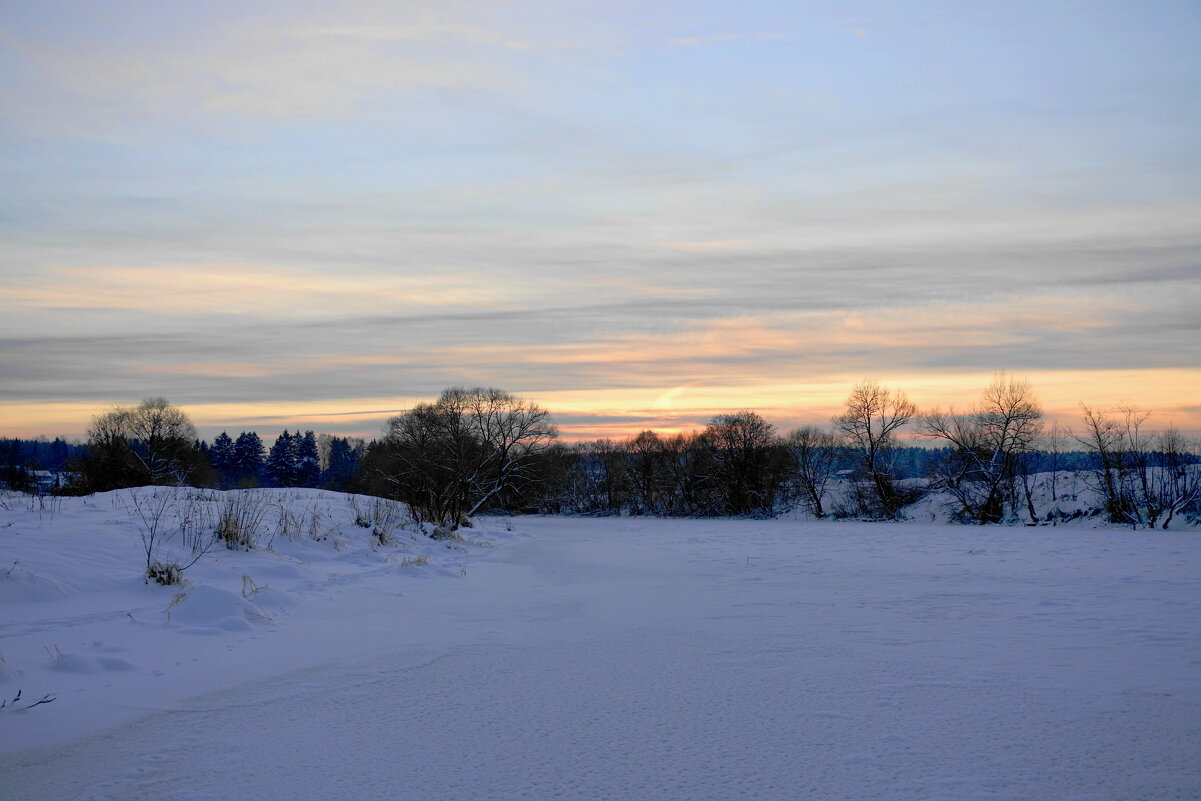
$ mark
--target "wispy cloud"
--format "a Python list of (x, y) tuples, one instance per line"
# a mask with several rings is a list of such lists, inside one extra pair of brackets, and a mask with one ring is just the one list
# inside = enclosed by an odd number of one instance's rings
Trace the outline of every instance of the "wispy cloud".
[(476, 310), (511, 305), (519, 296), (468, 275), (343, 275), (275, 267), (224, 264), (160, 265), (142, 267), (93, 266), (86, 268), (58, 268), (25, 278), (20, 286), (0, 287), (0, 300), (29, 309), (137, 310), (165, 315), (225, 315), (264, 318), (303, 318), (341, 316), (370, 298), (373, 308), (383, 303), (397, 311), (471, 307)]
[(363, 42), (417, 42), (421, 43), (456, 42), (498, 46), (512, 49), (527, 50), (533, 47), (530, 43), (513, 37), (504, 31), (481, 26), (428, 18), (420, 22), (399, 24), (347, 25), (337, 24), (254, 28), (248, 35), (261, 40), (272, 41), (291, 39), (328, 40), (342, 39)]
[(662, 247), (674, 250), (691, 253), (699, 253), (732, 250), (746, 247), (750, 244), (748, 241), (739, 239), (719, 239), (719, 240), (662, 242)]
[[(1054, 398), (1083, 397), (1104, 377), (1176, 408), (1196, 384), (1201, 253), (1197, 97), (1196, 9), (1181, 3), (1084, 15), (1052, 5), (1022, 2), (953, 14), (878, 6), (851, 18), (838, 8), (701, 2), (682, 9), (637, 3), (437, 0), (287, 5), (265, 14), (254, 5), (63, 2), (16, 8), (0, 35), (0, 400), (28, 415), (163, 394), (224, 425), (241, 413), (280, 421), (350, 409), (393, 410), (455, 383), (500, 384), (573, 417), (576, 433), (648, 424), (685, 428), (730, 405), (763, 408), (785, 421), (807, 409), (820, 418), (864, 374), (896, 379), (917, 392), (966, 392), (999, 368), (1040, 377)], [(346, 418), (370, 429), (385, 413)]]
[(667, 40), (669, 44), (676, 45), (702, 45), (715, 44), (742, 40), (748, 38), (746, 34), (738, 33), (722, 33), (720, 34), (713, 34), (694, 36), (672, 37)]
[(158, 38), (98, 37), (88, 49), (47, 36), (4, 37), (21, 63), (21, 79), (0, 96), (0, 108), (9, 114), (24, 106), (24, 119), (10, 117), (6, 123), (63, 136), (71, 134), (69, 111), (78, 135), (104, 136), (150, 120), (153, 124), (224, 126), (237, 119), (274, 121), (372, 116), (385, 93), (423, 89), (477, 92), (517, 84), (519, 74), (500, 53), (528, 52), (535, 44), (499, 17), (493, 26), (465, 20), (469, 13), (450, 4), (408, 5), (402, 12), (368, 4), (340, 4), (339, 14), (311, 13), (306, 17), (267, 22), (252, 13), (216, 26), (207, 18), (192, 20)]

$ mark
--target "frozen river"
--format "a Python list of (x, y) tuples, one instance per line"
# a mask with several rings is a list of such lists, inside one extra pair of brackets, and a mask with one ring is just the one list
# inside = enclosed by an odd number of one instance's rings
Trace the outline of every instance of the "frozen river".
[[(381, 576), (328, 595), (320, 615), (297, 607), (279, 646), (296, 649), (296, 668), (161, 705), (152, 712), (80, 739), (7, 754), (0, 759), (5, 799), (530, 799), (1071, 799), (1144, 801), (1201, 797), (1201, 544), (1195, 533), (737, 521), (517, 518), (517, 536), (473, 557), (467, 576), (412, 578), (398, 595), (380, 591)], [(230, 671), (270, 647), (271, 635), (241, 649), (229, 636), (213, 635)], [(12, 716), (0, 719), (8, 738), (19, 737)]]

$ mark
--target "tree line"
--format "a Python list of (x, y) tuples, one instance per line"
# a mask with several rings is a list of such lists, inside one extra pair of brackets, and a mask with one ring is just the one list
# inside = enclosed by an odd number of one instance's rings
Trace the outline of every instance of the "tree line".
[[(1112, 523), (1142, 527), (1167, 527), (1178, 514), (1201, 518), (1201, 470), (1198, 446), (1171, 427), (1154, 433), (1147, 429), (1148, 412), (1127, 405), (1107, 412), (1082, 404), (1080, 428), (1048, 427), (1030, 382), (1000, 376), (984, 389), (979, 401), (966, 409), (919, 409), (904, 393), (866, 379), (851, 390), (843, 409), (827, 426), (805, 426), (782, 435), (756, 412), (746, 410), (715, 416), (703, 431), (665, 436), (648, 430), (628, 439), (554, 448), (548, 455), (546, 511), (582, 514), (647, 514), (665, 516), (774, 515), (800, 506), (819, 518), (897, 519), (906, 506), (934, 493), (948, 507), (953, 520), (975, 523), (1054, 523), (1083, 512), (1061, 511), (1059, 501), (1070, 480), (1077, 477), (1102, 500), (1100, 511)], [(932, 447), (921, 449), (902, 446), (897, 437), (907, 431)]]
[(261, 487), (305, 487), (343, 490), (356, 489), (365, 444), (358, 439), (315, 434), (311, 431), (282, 432), (268, 449), (257, 432), (241, 432), (236, 438), (223, 431), (210, 443), (198, 439), (194, 425), (183, 411), (162, 398), (151, 398), (134, 407), (117, 407), (94, 417), (84, 446), (76, 446), (76, 455), (61, 462), (60, 470), (67, 475), (66, 493), (83, 494), (146, 485), (185, 485), (223, 489)]
[(79, 443), (71, 443), (58, 436), (52, 441), (45, 437), (34, 439), (0, 438), (0, 483), (19, 491), (36, 491), (39, 487), (39, 473), (60, 474), (65, 472), (68, 462), (83, 457), (87, 448)]
[[(256, 432), (222, 433), (211, 444), (200, 441), (186, 415), (161, 397), (134, 407), (113, 409), (92, 419), (84, 456), (69, 462), (72, 492), (87, 492), (146, 484), (188, 484), (223, 488), (261, 486), (321, 487), (374, 494), (408, 503), (418, 518), (452, 530), (479, 512), (493, 511), (676, 516), (769, 516), (800, 506), (816, 517), (896, 519), (905, 507), (934, 492), (950, 506), (954, 518), (964, 522), (1055, 522), (1064, 516), (1057, 504), (1060, 476), (1080, 475), (1102, 500), (1102, 512), (1111, 522), (1144, 527), (1166, 526), (1179, 515), (1201, 516), (1201, 474), (1197, 445), (1172, 428), (1150, 431), (1147, 412), (1130, 406), (1105, 411), (1082, 405), (1080, 428), (1047, 427), (1035, 392), (1028, 382), (999, 375), (969, 409), (919, 409), (903, 392), (866, 379), (851, 390), (842, 410), (825, 426), (805, 426), (782, 434), (757, 412), (745, 410), (717, 415), (700, 431), (669, 435), (646, 431), (626, 439), (564, 445), (547, 410), (497, 388), (454, 388), (387, 421), (381, 436), (372, 441), (284, 431), (268, 450)], [(914, 447), (898, 439), (903, 432), (921, 439), (928, 447)]]

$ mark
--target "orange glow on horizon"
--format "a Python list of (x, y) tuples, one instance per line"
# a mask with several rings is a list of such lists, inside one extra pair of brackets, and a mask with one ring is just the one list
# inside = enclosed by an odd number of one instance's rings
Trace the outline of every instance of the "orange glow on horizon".
[[(801, 424), (826, 424), (840, 409), (851, 387), (864, 376), (839, 375), (812, 382), (753, 383), (722, 385), (693, 382), (682, 385), (519, 393), (550, 410), (558, 421), (564, 441), (609, 437), (620, 439), (650, 428), (666, 435), (701, 428), (715, 414), (746, 409), (756, 410), (783, 431)], [(1158, 369), (1150, 370), (1022, 373), (1030, 380), (1049, 418), (1071, 426), (1079, 419), (1079, 402), (1106, 409), (1125, 401), (1152, 410), (1151, 426), (1158, 429), (1173, 424), (1188, 436), (1201, 436), (1201, 405), (1190, 402), (1201, 397), (1201, 369)], [(189, 404), (186, 399), (174, 398), (200, 430), (254, 430), (268, 436), (284, 429), (313, 428), (339, 434), (370, 437), (378, 435), (381, 421), (429, 397), (375, 397), (303, 401), (273, 401)], [(0, 402), (0, 436), (83, 436), (93, 416), (113, 406), (107, 401)], [(947, 375), (874, 375), (884, 385), (903, 390), (923, 409), (937, 405), (965, 408), (975, 402), (994, 373)], [(139, 398), (130, 398), (125, 405), (138, 403)]]

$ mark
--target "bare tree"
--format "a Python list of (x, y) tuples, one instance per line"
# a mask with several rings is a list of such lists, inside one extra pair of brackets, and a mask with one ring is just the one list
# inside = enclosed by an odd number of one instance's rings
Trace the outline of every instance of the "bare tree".
[(794, 481), (816, 517), (824, 517), (823, 500), (826, 494), (827, 487), (837, 468), (843, 449), (842, 444), (833, 432), (813, 426), (805, 426), (790, 433), (785, 443), (792, 460)]
[(1158, 521), (1163, 529), (1167, 529), (1177, 513), (1201, 501), (1201, 465), (1196, 464), (1199, 451), (1197, 443), (1188, 441), (1174, 427), (1170, 427), (1157, 437), (1157, 464), (1152, 475), (1150, 494), (1158, 511), (1157, 517), (1150, 522), (1152, 526)]
[(1151, 450), (1157, 435), (1144, 430), (1144, 424), (1151, 415), (1150, 410), (1142, 409), (1128, 403), (1121, 403), (1116, 410), (1121, 416), (1122, 440), (1124, 447), (1122, 466), (1123, 480), (1126, 485), (1123, 490), (1128, 496), (1135, 499), (1135, 511), (1140, 523), (1151, 525), (1160, 512), (1152, 488), (1153, 479), (1151, 475)]
[(92, 489), (109, 489), (147, 484), (180, 485), (187, 481), (198, 468), (195, 428), (184, 412), (163, 398), (149, 398), (136, 407), (116, 407), (94, 418), (88, 433), (89, 458), (84, 463)]
[[(1038, 444), (1038, 448), (1044, 456), (1047, 469), (1048, 488), (1051, 496), (1051, 507), (1045, 516), (1053, 522), (1065, 516), (1060, 506), (1060, 474), (1064, 469), (1065, 432), (1058, 422), (1053, 422), (1049, 429), (1046, 429)], [(1073, 477), (1073, 493), (1075, 480)]]
[(535, 457), (557, 438), (557, 431), (547, 412), (534, 404), (495, 388), (453, 388), (444, 391), (435, 403), (419, 405), (387, 422), (384, 436), (376, 450), (374, 473), (388, 484), (399, 499), (408, 501), (418, 516), (453, 530), (465, 519), (536, 480)]
[(712, 488), (721, 499), (724, 513), (738, 515), (753, 513), (770, 513), (774, 505), (782, 474), (781, 450), (774, 426), (757, 413), (749, 410), (742, 410), (736, 413), (715, 415), (701, 436), (709, 448), (709, 456), (713, 464)]
[[(945, 413), (937, 408), (922, 416), (920, 432), (923, 436), (943, 440), (953, 448), (952, 456), (944, 462), (940, 483), (957, 498), (965, 515), (981, 522), (998, 522), (1003, 519), (1007, 498), (1012, 508), (1016, 499), (1015, 482), (1021, 456), (1031, 450), (1041, 431), (1042, 411), (1029, 382), (1000, 375), (986, 388), (979, 404), (965, 413), (958, 414), (952, 409)], [(1030, 514), (1035, 515), (1031, 502)]]
[(1078, 442), (1095, 455), (1097, 465), (1094, 471), (1095, 483), (1094, 489), (1103, 495), (1107, 517), (1111, 522), (1136, 526), (1138, 519), (1135, 499), (1128, 494), (1127, 469), (1127, 427), (1110, 412), (1091, 407), (1081, 403), (1083, 430), (1081, 434), (1072, 434)]
[(177, 484), (181, 483), (187, 472), (182, 453), (196, 440), (196, 430), (185, 413), (162, 397), (147, 399), (128, 412), (129, 436), (141, 446), (133, 449), (135, 455), (157, 484), (167, 480)]
[(713, 513), (707, 504), (703, 486), (710, 467), (707, 457), (708, 448), (703, 444), (703, 437), (699, 432), (679, 433), (661, 440), (668, 486), (665, 491), (668, 504), (667, 513), (673, 515), (696, 515)]
[(866, 379), (854, 387), (846, 402), (845, 412), (832, 420), (834, 425), (860, 452), (864, 472), (878, 503), (878, 512), (886, 517), (895, 518), (904, 502), (903, 494), (899, 493), (895, 485), (888, 454), (898, 430), (912, 421), (917, 414), (917, 409), (902, 390), (894, 391), (883, 387), (873, 380)]
[(642, 432), (624, 444), (627, 455), (627, 470), (632, 488), (632, 513), (665, 514), (667, 506), (665, 495), (671, 490), (666, 484), (666, 454), (662, 440), (656, 432), (648, 430)]
[(1113, 411), (1096, 410), (1082, 404), (1085, 429), (1076, 439), (1093, 452), (1096, 462), (1092, 487), (1103, 495), (1107, 514), (1111, 522), (1137, 527), (1166, 528), (1180, 511), (1188, 508), (1201, 498), (1201, 469), (1195, 464), (1196, 448), (1172, 426), (1162, 432), (1146, 431), (1145, 424), (1151, 412), (1123, 402)]
[(535, 404), (494, 388), (475, 388), (470, 390), (456, 389), (442, 393), (444, 398), (451, 394), (458, 395), (466, 410), (465, 418), (470, 434), (484, 444), (477, 470), (472, 473), (469, 483), (476, 498), (467, 512), (468, 516), (474, 515), (503, 493), (517, 490), (535, 480), (534, 457), (558, 438), (558, 431), (548, 412)]

